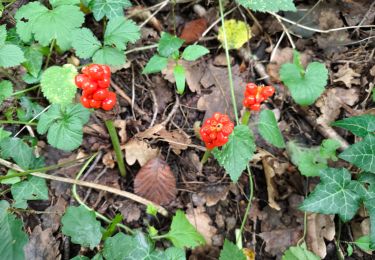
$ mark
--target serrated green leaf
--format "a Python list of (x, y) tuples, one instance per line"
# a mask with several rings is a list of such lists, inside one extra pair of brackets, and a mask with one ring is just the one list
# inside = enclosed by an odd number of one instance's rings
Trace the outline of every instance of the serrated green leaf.
[(1, 141), (6, 138), (10, 136), (11, 134), (11, 132), (4, 130), (3, 127), (0, 127), (0, 141)]
[(166, 238), (172, 242), (175, 247), (180, 248), (194, 248), (201, 245), (205, 245), (205, 240), (203, 236), (199, 233), (197, 231), (193, 225), (189, 222), (185, 215), (181, 210), (178, 210), (172, 220), (172, 225), (171, 223), (170, 231), (166, 234)]
[(203, 56), (209, 53), (209, 50), (203, 46), (199, 45), (188, 45), (190, 46), (186, 47), (182, 54), (182, 58), (188, 61), (194, 61)]
[(33, 176), (30, 176), (27, 180), (11, 185), (11, 192), (15, 202), (13, 206), (18, 208), (27, 209), (27, 200), (48, 200), (48, 188), (45, 179)]
[(364, 137), (371, 132), (375, 132), (375, 115), (368, 114), (364, 114), (364, 115), (352, 117), (337, 121), (332, 124), (334, 126), (340, 127), (348, 130), (357, 136)]
[(306, 245), (304, 242), (301, 246), (289, 247), (288, 250), (285, 251), (282, 257), (282, 260), (320, 260), (320, 257), (319, 257), (312, 252), (308, 250), (307, 251)]
[(117, 49), (121, 50), (125, 50), (127, 42), (135, 43), (140, 37), (140, 28), (136, 24), (136, 23), (131, 20), (128, 20), (121, 16), (110, 20), (107, 25), (104, 37), (104, 41), (105, 45), (110, 46), (114, 45)]
[(235, 260), (233, 259), (240, 260), (246, 260), (246, 256), (244, 255), (243, 251), (238, 248), (235, 244), (226, 239), (225, 239), (223, 247), (222, 251), (221, 249), (219, 260)]
[(4, 138), (0, 143), (1, 150), (1, 154), (2, 158), (6, 159), (8, 158), (12, 158), (15, 163), (23, 169), (26, 170), (30, 169), (30, 167), (34, 158), (33, 151), (29, 146), (20, 139), (18, 138)]
[(247, 8), (249, 8), (254, 11), (265, 12), (270, 12), (289, 11), (295, 11), (297, 10), (293, 2), (293, 0), (275, 0), (271, 1), (267, 0), (237, 0), (237, 2)]
[(60, 104), (64, 105), (72, 103), (73, 99), (75, 96), (77, 89), (74, 81), (77, 71), (73, 65), (66, 64), (62, 67), (56, 66), (49, 67), (42, 75), (41, 84), (41, 88), (44, 95), (52, 104)]
[(361, 198), (356, 192), (356, 184), (359, 182), (351, 180), (351, 176), (348, 170), (344, 168), (337, 169), (333, 168), (329, 168), (321, 171), (320, 175), (321, 181), (310, 195), (305, 199), (300, 208), (301, 210), (325, 214), (338, 214), (342, 221), (346, 222), (353, 218), (357, 211), (358, 210)]
[[(228, 49), (238, 49), (242, 47), (250, 38), (251, 40), (251, 30), (249, 26), (244, 22), (238, 20), (232, 19), (230, 20), (225, 20), (224, 24), (225, 28), (226, 38), (228, 46)], [(218, 39), (221, 43), (224, 47), (225, 46), (224, 42), (225, 42), (223, 26), (222, 25), (219, 29)]]
[(247, 126), (243, 125), (239, 125), (234, 128), (234, 130), (230, 136), (228, 142), (223, 146), (221, 150), (217, 149), (217, 148), (213, 150), (213, 154), (221, 166), (223, 166), (230, 176), (233, 182), (237, 182), (242, 173), (246, 168), (249, 162), (252, 157), (255, 150), (255, 145), (253, 136), (250, 130)]
[(7, 34), (6, 25), (1, 25), (0, 28), (0, 46), (5, 44), (6, 38), (7, 38)]
[(52, 7), (55, 7), (53, 8), (63, 5), (78, 5), (80, 4), (80, 0), (49, 0), (50, 3)]
[(28, 238), (27, 234), (23, 230), (23, 225), (22, 221), (18, 219), (12, 214), (8, 212), (9, 205), (7, 201), (3, 200), (0, 203), (0, 231), (1, 235), (0, 242), (0, 259), (4, 259), (21, 260), (25, 259), (23, 247), (28, 243)]
[(375, 135), (369, 134), (361, 141), (352, 145), (339, 155), (339, 159), (340, 158), (349, 162), (366, 171), (370, 172), (375, 173)]
[(363, 236), (354, 241), (354, 244), (360, 248), (365, 251), (372, 251), (370, 244), (371, 240), (370, 242), (370, 236)]
[(25, 60), (24, 55), (22, 51), (18, 46), (10, 44), (6, 44), (1, 46), (0, 47), (0, 67), (6, 67), (4, 68), (12, 67), (16, 66), (20, 64)]
[(89, 5), (89, 6), (92, 11), (94, 15), (95, 20), (100, 21), (105, 15), (108, 19), (112, 19), (118, 17), (122, 17), (124, 14), (124, 8), (127, 8), (132, 6), (131, 2), (128, 0), (92, 0)]
[(145, 67), (142, 73), (145, 74), (147, 74), (159, 72), (166, 68), (168, 64), (168, 58), (159, 56), (160, 55), (155, 54), (148, 62)]
[(270, 110), (262, 110), (259, 117), (258, 128), (261, 135), (266, 141), (279, 148), (284, 148), (285, 146), (284, 140), (280, 130), (277, 123), (274, 113)]
[(78, 56), (83, 59), (87, 59), (92, 57), (96, 51), (102, 47), (101, 43), (99, 41), (94, 35), (91, 30), (90, 30), (86, 28), (82, 28), (74, 31), (72, 37), (72, 46), (75, 50), (77, 55)]
[(12, 95), (13, 91), (13, 85), (10, 81), (6, 80), (4, 80), (0, 82), (0, 104), (6, 99)]
[(30, 46), (25, 49), (24, 53), (26, 61), (22, 64), (26, 69), (29, 74), (36, 78), (38, 77), (42, 67), (43, 59), (43, 55), (40, 50), (36, 47)]
[(24, 122), (28, 121), (34, 117), (35, 116), (42, 112), (44, 108), (42, 106), (35, 102), (33, 102), (28, 98), (26, 96), (22, 96), (24, 97), (21, 97), (20, 102), (22, 108), (18, 108), (17, 111), (17, 116), (20, 121), (24, 121)]
[[(281, 79), (286, 85), (290, 91), (292, 96), (296, 103), (305, 106), (313, 104), (322, 93), (324, 92), (328, 77), (328, 71), (324, 64), (316, 62), (309, 63), (307, 67), (305, 73), (301, 73), (299, 66), (296, 65), (296, 59), (293, 63), (287, 63), (282, 65), (280, 71), (280, 75)], [(294, 57), (298, 57), (297, 55)]]
[(167, 58), (172, 56), (175, 52), (179, 52), (178, 51), (183, 44), (184, 42), (185, 41), (181, 39), (168, 33), (163, 32), (161, 35), (161, 37), (158, 44), (158, 49), (157, 49), (160, 55)]
[(179, 64), (177, 64), (174, 68), (173, 73), (176, 81), (177, 91), (178, 94), (183, 94), (185, 89), (185, 85), (186, 79), (185, 70), (183, 66)]
[(104, 47), (95, 52), (93, 59), (92, 57), (94, 63), (101, 64), (105, 64), (115, 66), (123, 65), (125, 62), (125, 56), (124, 52), (115, 48), (111, 47)]
[(89, 247), (92, 249), (100, 243), (102, 235), (101, 230), (100, 232), (101, 224), (96, 218), (95, 212), (87, 209), (82, 205), (78, 207), (69, 206), (66, 211), (61, 220), (62, 226), (62, 232), (63, 234), (71, 237), (71, 241), (76, 244), (79, 244), (84, 247)]

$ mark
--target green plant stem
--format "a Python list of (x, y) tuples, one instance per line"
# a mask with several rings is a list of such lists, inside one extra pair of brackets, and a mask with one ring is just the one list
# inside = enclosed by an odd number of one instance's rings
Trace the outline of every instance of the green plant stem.
[(118, 165), (119, 170), (122, 177), (125, 177), (126, 175), (126, 170), (124, 161), (124, 157), (121, 149), (119, 140), (112, 120), (106, 120), (105, 123), (106, 126), (110, 136), (115, 153)]
[(338, 258), (341, 260), (343, 260), (340, 248), (341, 230), (342, 232), (342, 222), (339, 218), (338, 223), (338, 230), (337, 235), (336, 246)]
[(134, 48), (125, 52), (125, 56), (126, 55), (133, 52), (141, 51), (146, 50), (153, 49), (158, 47), (158, 44), (154, 44), (152, 45), (144, 46), (136, 48)]
[(38, 123), (28, 122), (21, 121), (11, 120), (0, 120), (0, 124), (16, 124), (29, 125), (36, 126), (37, 124)]
[(305, 210), (304, 215), (304, 229), (302, 238), (297, 242), (297, 246), (300, 246), (303, 241), (304, 243), (307, 232), (307, 213)]
[(204, 165), (208, 160), (212, 153), (212, 150), (211, 149), (207, 149), (204, 154), (201, 160), (201, 164)]
[(227, 39), (226, 30), (224, 24), (224, 12), (223, 7), (222, 0), (219, 0), (219, 6), (221, 19), (224, 37), (224, 47), (226, 56), (228, 72), (229, 82), (230, 86), (232, 103), (235, 116), (237, 125), (239, 125), (239, 123), (236, 99), (234, 89), (233, 81), (232, 70), (231, 65), (229, 52)]
[(55, 41), (57, 40), (53, 39), (51, 43), (48, 55), (46, 61), (44, 68), (45, 69), (48, 67), (51, 56), (55, 45)]
[(29, 88), (15, 92), (11, 95), (14, 96), (28, 92), (36, 89), (40, 87), (39, 83), (38, 85), (33, 86)]
[(12, 190), (10, 189), (6, 189), (0, 192), (0, 197), (5, 195), (6, 194)]
[(242, 120), (242, 125), (248, 125), (249, 120), (251, 115), (251, 111), (248, 109), (246, 109), (243, 115)]
[(168, 235), (168, 233), (167, 233), (163, 235), (154, 236), (150, 237), (154, 240), (159, 240), (167, 237)]

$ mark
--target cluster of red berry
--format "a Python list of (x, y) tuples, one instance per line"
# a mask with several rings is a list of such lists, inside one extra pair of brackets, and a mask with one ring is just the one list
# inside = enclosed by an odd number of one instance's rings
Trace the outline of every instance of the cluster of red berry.
[(77, 87), (83, 90), (80, 100), (83, 106), (87, 108), (94, 108), (96, 109), (101, 108), (104, 110), (111, 110), (115, 106), (116, 102), (116, 94), (108, 90), (110, 83), (111, 72), (109, 66), (96, 64), (92, 64), (82, 68), (82, 74), (78, 74), (75, 78), (75, 83)]
[(207, 149), (212, 149), (216, 147), (223, 146), (228, 141), (228, 137), (232, 132), (234, 128), (234, 124), (229, 119), (228, 115), (223, 114), (216, 112), (213, 117), (206, 120), (200, 130), (200, 134), (202, 139), (205, 143)]
[(261, 103), (273, 95), (275, 91), (274, 87), (270, 86), (257, 86), (256, 84), (252, 83), (248, 83), (246, 86), (246, 91), (245, 89), (244, 96), (243, 105), (247, 108), (254, 111), (259, 111)]

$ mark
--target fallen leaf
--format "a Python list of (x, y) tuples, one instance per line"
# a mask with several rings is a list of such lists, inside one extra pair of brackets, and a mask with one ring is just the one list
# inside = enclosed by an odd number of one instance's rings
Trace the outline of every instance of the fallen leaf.
[(126, 121), (124, 120), (115, 120), (114, 122), (114, 126), (119, 129), (118, 134), (120, 138), (120, 143), (122, 144), (126, 142), (127, 140), (126, 125)]
[(119, 209), (119, 210), (124, 218), (125, 221), (129, 223), (134, 221), (138, 221), (141, 215), (141, 212), (139, 208), (138, 204), (135, 203), (131, 201), (122, 201), (120, 206)]
[(29, 241), (24, 248), (25, 255), (25, 259), (30, 260), (60, 260), (61, 258), (59, 248), (60, 242), (56, 240), (56, 239), (52, 234), (52, 230), (53, 229), (49, 228), (43, 231), (40, 224), (34, 228), (34, 229), (30, 236)]
[(63, 197), (59, 197), (54, 205), (49, 206), (41, 216), (43, 229), (51, 229), (53, 233), (54, 232), (55, 232), (59, 229), (60, 225), (60, 220), (62, 215), (65, 211), (67, 204), (67, 203)]
[(107, 152), (103, 157), (102, 162), (105, 166), (111, 169), (113, 169), (115, 166), (115, 161), (111, 152)]
[(268, 232), (263, 232), (258, 235), (264, 240), (266, 245), (265, 250), (267, 252), (271, 254), (272, 255), (282, 254), (285, 250), (291, 246), (295, 245), (301, 237), (303, 232), (300, 228), (288, 228), (290, 229), (275, 230)]
[(145, 142), (141, 140), (135, 139), (133, 139), (126, 143), (124, 147), (126, 154), (125, 158), (127, 163), (132, 166), (137, 160), (141, 166), (145, 165), (149, 160), (150, 160), (157, 157), (159, 154), (160, 150), (157, 148), (152, 148)]
[(171, 88), (169, 88), (167, 83), (160, 75), (156, 75), (156, 76), (152, 78), (153, 85), (155, 86), (154, 91), (156, 98), (159, 111), (159, 112), (164, 111), (167, 106), (167, 104), (171, 102), (173, 99)]
[(349, 63), (344, 64), (346, 65), (339, 66), (338, 73), (337, 71), (334, 75), (335, 79), (334, 78), (333, 82), (343, 82), (347, 88), (351, 88), (353, 84), (354, 85), (360, 85), (361, 82), (359, 78), (361, 75), (357, 73), (352, 69), (349, 67)]
[(135, 178), (134, 183), (134, 190), (136, 194), (143, 197), (156, 203), (165, 205), (170, 203), (171, 201), (175, 199), (177, 191), (176, 188), (176, 180), (174, 175), (169, 166), (165, 161), (158, 157), (150, 160), (140, 169)]
[(205, 199), (206, 203), (207, 206), (210, 207), (215, 205), (221, 200), (225, 200), (227, 197), (229, 189), (229, 186), (221, 185), (211, 185), (213, 186), (208, 186), (204, 187), (200, 190), (198, 194), (203, 198)]
[(135, 6), (131, 8), (128, 8), (127, 10), (128, 16), (132, 16), (135, 19), (143, 21), (149, 20), (147, 23), (151, 25), (153, 27), (160, 32), (164, 30), (163, 29), (162, 25), (158, 19), (154, 16), (152, 15), (151, 11), (143, 6)]
[(212, 221), (208, 214), (205, 211), (204, 207), (199, 207), (195, 208), (188, 208), (186, 216), (189, 221), (205, 239), (206, 243), (208, 246), (212, 245), (212, 237), (217, 233), (217, 229), (216, 228), (212, 226)]
[(276, 185), (272, 180), (276, 175), (275, 171), (272, 167), (270, 163), (270, 160), (272, 160), (272, 157), (268, 156), (269, 157), (264, 157), (262, 160), (263, 167), (267, 185), (268, 202), (269, 206), (277, 210), (281, 209), (279, 205), (274, 199), (278, 197), (278, 193)]
[[(219, 55), (215, 56), (213, 63), (214, 66), (221, 66), (225, 67), (227, 66), (227, 62), (226, 55), (225, 53), (220, 53)], [(232, 57), (230, 57), (230, 63), (233, 64), (234, 58)]]
[(180, 36), (181, 39), (185, 40), (185, 44), (190, 44), (195, 42), (199, 40), (202, 35), (207, 28), (208, 24), (206, 18), (200, 18), (191, 21), (185, 24), (185, 25)]

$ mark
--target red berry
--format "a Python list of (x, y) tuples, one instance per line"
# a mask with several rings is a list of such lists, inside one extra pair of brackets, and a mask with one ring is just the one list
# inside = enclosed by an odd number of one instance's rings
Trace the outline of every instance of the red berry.
[(270, 86), (262, 87), (263, 86), (258, 86), (253, 83), (249, 83), (246, 87), (244, 94), (244, 96), (243, 105), (247, 108), (251, 110), (257, 111), (261, 109), (260, 108), (261, 103), (274, 94), (274, 88)]
[(88, 72), (91, 79), (95, 80), (99, 80), (103, 79), (104, 73), (104, 72), (101, 65), (95, 64), (91, 64), (88, 68)]
[(87, 82), (90, 82), (90, 80), (87, 76), (87, 75), (82, 74), (78, 74), (75, 78), (75, 83), (78, 88), (82, 88)]
[(88, 76), (89, 75), (89, 71), (88, 70), (89, 66), (84, 66), (81, 70), (82, 73)]
[(110, 79), (111, 75), (111, 71), (109, 66), (105, 65), (101, 65), (103, 72), (104, 78), (109, 79)]
[(97, 89), (97, 84), (93, 82), (89, 82), (91, 83), (89, 84), (82, 89), (86, 92), (85, 93), (86, 96), (94, 93)]
[(101, 80), (97, 81), (98, 87), (101, 88), (108, 88), (110, 85), (110, 79), (108, 78), (104, 78)]
[(267, 86), (262, 88), (262, 93), (266, 98), (270, 97), (274, 94), (275, 90), (275, 88), (271, 86)]
[(248, 83), (246, 86), (246, 89), (247, 95), (256, 95), (257, 91), (257, 87), (258, 88), (256, 84), (252, 83)]
[(213, 117), (206, 120), (202, 126), (200, 130), (200, 134), (202, 139), (205, 143), (207, 149), (212, 149), (216, 147), (224, 145), (228, 141), (228, 137), (232, 132), (234, 128), (234, 124), (230, 120), (228, 116), (220, 113), (214, 113)]
[(250, 110), (257, 111), (261, 110), (260, 109), (260, 103), (256, 103), (250, 106)]
[(93, 108), (97, 109), (101, 107), (101, 101), (95, 100), (96, 99), (91, 99), (90, 102), (90, 106)]
[(87, 108), (91, 108), (90, 104), (90, 100), (85, 96), (81, 96), (80, 99), (82, 105)]
[(93, 95), (93, 99), (101, 101), (107, 98), (108, 96), (109, 91), (106, 89), (98, 89)]
[(107, 110), (107, 111), (112, 109), (115, 106), (116, 102), (116, 94), (113, 92), (108, 92), (108, 94), (107, 98), (103, 100), (101, 106), (103, 110)]

